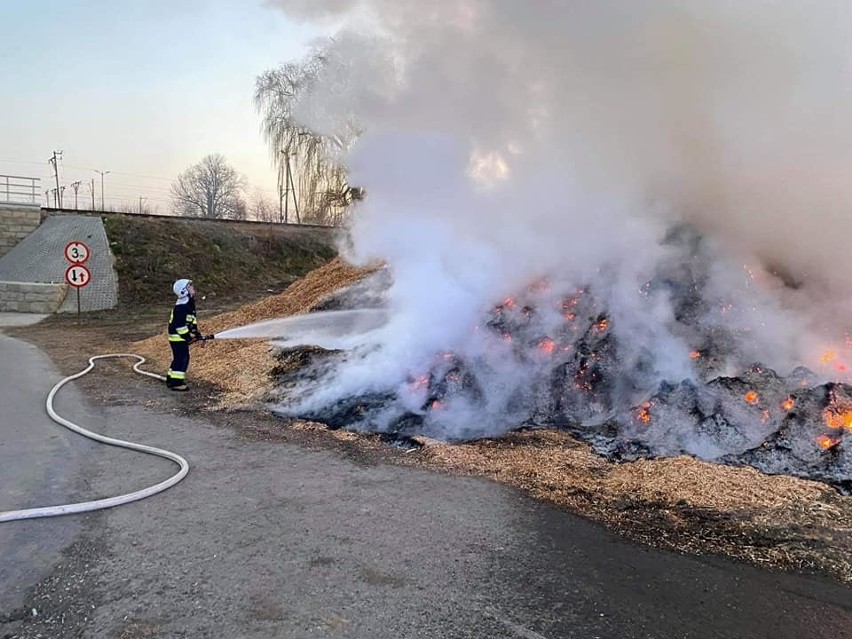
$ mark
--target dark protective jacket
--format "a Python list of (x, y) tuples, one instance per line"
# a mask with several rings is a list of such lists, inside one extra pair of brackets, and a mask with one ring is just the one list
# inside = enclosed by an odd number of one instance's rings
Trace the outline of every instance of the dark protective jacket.
[(168, 325), (168, 338), (170, 342), (189, 342), (201, 337), (197, 324), (195, 301), (191, 297), (187, 302), (181, 303), (176, 303), (170, 315)]

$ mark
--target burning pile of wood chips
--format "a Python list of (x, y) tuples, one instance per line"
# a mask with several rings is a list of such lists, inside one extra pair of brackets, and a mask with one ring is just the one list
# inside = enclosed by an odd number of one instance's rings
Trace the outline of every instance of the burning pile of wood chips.
[[(514, 432), (498, 439), (451, 445), (423, 438), (417, 454), (401, 456), (402, 462), (491, 478), (601, 522), (632, 538), (657, 546), (697, 553), (722, 553), (764, 565), (820, 570), (852, 583), (852, 497), (844, 497), (826, 485), (785, 476), (767, 476), (749, 467), (721, 466), (686, 457), (641, 460), (629, 463), (612, 463), (595, 454), (589, 446), (560, 431), (535, 430)], [(276, 363), (266, 342), (225, 339), (194, 351), (191, 374), (218, 385), (224, 392), (223, 407), (232, 407), (258, 398), (269, 385), (269, 374)], [(375, 269), (355, 269), (338, 259), (306, 276), (283, 293), (202, 322), (203, 332), (214, 332), (282, 316), (308, 312), (330, 294), (357, 282)], [(376, 451), (378, 435), (328, 430), (318, 423), (282, 423), (282, 429), (316, 431), (317, 435)], [(137, 351), (165, 367), (168, 363), (168, 348), (163, 335), (136, 344)]]

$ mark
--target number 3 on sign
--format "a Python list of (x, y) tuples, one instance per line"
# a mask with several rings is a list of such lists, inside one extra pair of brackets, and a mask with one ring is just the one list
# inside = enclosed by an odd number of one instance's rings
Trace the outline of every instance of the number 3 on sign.
[(79, 289), (86, 286), (92, 277), (88, 269), (84, 266), (80, 264), (69, 266), (65, 273), (65, 281), (71, 286)]
[(89, 257), (89, 249), (83, 242), (74, 241), (67, 244), (64, 251), (65, 258), (73, 264), (81, 264), (87, 261)]

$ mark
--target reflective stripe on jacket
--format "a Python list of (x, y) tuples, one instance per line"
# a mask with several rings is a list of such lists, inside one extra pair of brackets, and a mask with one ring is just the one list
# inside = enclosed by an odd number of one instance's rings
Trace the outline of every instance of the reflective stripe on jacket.
[(168, 325), (168, 337), (169, 341), (179, 342), (188, 341), (191, 334), (198, 335), (198, 331), (197, 322), (195, 314), (195, 305), (194, 300), (190, 299), (186, 302), (176, 304), (170, 313)]

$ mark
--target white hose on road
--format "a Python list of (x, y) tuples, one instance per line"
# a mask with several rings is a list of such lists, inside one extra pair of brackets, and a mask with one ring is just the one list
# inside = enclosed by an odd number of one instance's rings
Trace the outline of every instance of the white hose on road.
[(169, 451), (149, 446), (107, 437), (87, 430), (57, 414), (53, 407), (53, 401), (58, 391), (67, 383), (83, 376), (94, 368), (96, 360), (100, 359), (130, 357), (138, 360), (132, 369), (136, 372), (163, 381), (166, 377), (137, 368), (145, 362), (145, 358), (136, 354), (118, 353), (94, 356), (89, 359), (89, 366), (76, 374), (65, 378), (55, 385), (48, 395), (46, 402), (46, 410), (51, 419), (75, 432), (94, 440), (104, 443), (162, 457), (175, 462), (180, 466), (179, 472), (168, 479), (153, 486), (127, 494), (92, 501), (70, 504), (0, 512), (0, 522), (48, 517), (85, 512), (108, 508), (140, 500), (163, 491), (180, 482), (189, 472), (189, 463), (182, 457)]

